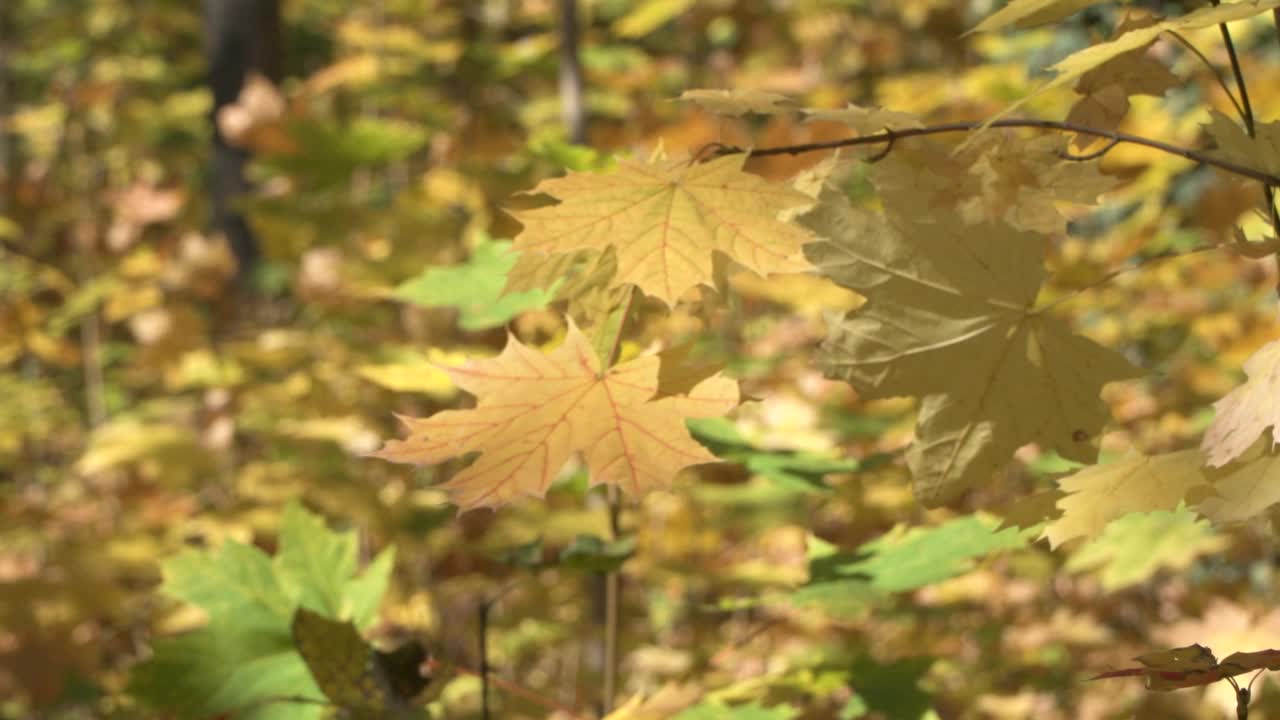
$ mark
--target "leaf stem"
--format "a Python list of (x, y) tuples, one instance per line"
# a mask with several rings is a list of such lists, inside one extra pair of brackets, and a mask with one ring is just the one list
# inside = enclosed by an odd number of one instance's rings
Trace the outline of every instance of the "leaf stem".
[[(605, 578), (605, 610), (603, 643), (604, 671), (602, 694), (602, 702), (603, 714), (607, 715), (612, 711), (614, 699), (616, 695), (618, 659), (618, 636), (621, 595), (620, 572), (616, 569), (609, 572)], [(611, 484), (607, 488), (608, 508), (612, 540), (617, 541), (620, 536), (620, 498), (617, 486)]]
[(1121, 275), (1143, 269), (1150, 265), (1169, 260), (1183, 258), (1197, 254), (1230, 248), (1231, 245), (1211, 245), (1193, 249), (1182, 253), (1169, 253), (1152, 256), (1144, 259), (1131, 266), (1121, 268), (1108, 273), (1101, 278), (1082, 287), (1077, 288), (1054, 301), (1035, 310), (1032, 314), (1040, 314), (1079, 297), (1084, 293), (1098, 288), (1109, 283)]
[(1177, 31), (1168, 31), (1170, 35), (1182, 44), (1191, 52), (1209, 69), (1228, 98), (1232, 103), (1242, 120), (1246, 117), (1246, 111), (1235, 94), (1227, 84), (1225, 79), (1208, 57), (1186, 37)]
[(1151, 148), (1202, 164), (1218, 168), (1232, 174), (1272, 185), (1280, 185), (1280, 176), (1218, 158), (1201, 151), (1189, 149), (1146, 137), (1096, 128), (1065, 121), (1009, 118), (992, 121), (966, 121), (884, 131), (880, 133), (828, 141), (752, 149), (730, 146), (720, 147), (718, 154), (745, 153), (752, 157), (779, 155), (793, 155), (890, 142), (903, 138), (972, 131), (986, 127), (1039, 129), (1084, 134)]
[[(1240, 61), (1227, 23), (1220, 23), (1219, 28), (1229, 57), (1232, 70), (1239, 93), (1243, 109), (1241, 114), (1248, 134), (1253, 137), (1255, 133), (1254, 116)], [(1220, 0), (1211, 0), (1213, 7), (1220, 6)]]
[(635, 294), (634, 286), (626, 286), (623, 296), (619, 304), (615, 307), (602, 319), (596, 331), (592, 333), (592, 343), (600, 359), (602, 371), (606, 371), (616, 362), (622, 337), (622, 332), (632, 308)]
[[(1250, 138), (1256, 137), (1256, 123), (1241, 64), (1227, 23), (1221, 23), (1219, 27), (1228, 54), (1243, 108), (1243, 120), (1246, 131)], [(1264, 181), (1263, 192), (1263, 199), (1274, 234), (1280, 235), (1280, 216), (1275, 205), (1274, 190), (1274, 183)], [(1220, 0), (1211, 0), (1213, 6), (1220, 6)], [(1276, 261), (1280, 264), (1280, 253)], [(1273, 17), (1277, 17), (1273, 9)]]

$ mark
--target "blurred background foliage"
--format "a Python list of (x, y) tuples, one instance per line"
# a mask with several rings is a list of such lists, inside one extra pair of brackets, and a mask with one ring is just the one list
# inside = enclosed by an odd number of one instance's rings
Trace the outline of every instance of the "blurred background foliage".
[[(577, 15), (587, 142), (573, 145), (563, 117), (558, 0), (282, 0), (282, 83), (237, 103), (253, 191), (238, 202), (260, 242), (261, 258), (244, 273), (209, 217), (211, 110), (200, 8), (173, 0), (6, 0), (0, 13), (0, 717), (154, 717), (125, 691), (156, 642), (205, 623), (202, 613), (157, 590), (163, 560), (233, 540), (274, 552), (286, 503), (299, 499), (337, 528), (355, 530), (362, 564), (394, 544), (395, 566), (373, 637), (421, 636), (455, 662), (477, 667), (477, 608), (492, 597), (488, 658), (497, 675), (586, 715), (601, 708), (603, 602), (598, 570), (621, 567), (619, 702), (643, 696), (619, 717), (748, 718), (1223, 718), (1232, 701), (1218, 689), (1147, 695), (1138, 684), (1083, 681), (1151, 647), (1198, 642), (1225, 652), (1280, 646), (1274, 540), (1253, 528), (1215, 533), (1183, 511), (1132, 518), (1089, 546), (1054, 554), (1025, 531), (996, 529), (1002, 515), (1031, 526), (1053, 502), (1051, 477), (1068, 465), (1032, 450), (966, 509), (922, 511), (896, 456), (911, 437), (910, 402), (865, 403), (812, 367), (824, 309), (854, 307), (860, 299), (815, 277), (732, 278), (730, 299), (708, 292), (668, 314), (647, 307), (629, 336), (631, 350), (692, 342), (726, 361), (751, 401), (728, 420), (693, 423), (697, 437), (730, 463), (698, 468), (670, 491), (625, 501), (620, 524), (630, 540), (613, 542), (605, 498), (572, 471), (542, 501), (458, 516), (431, 485), (455, 466), (415, 470), (361, 457), (398, 432), (393, 413), (421, 416), (466, 402), (438, 367), (497, 352), (509, 331), (526, 343), (548, 343), (564, 333), (563, 315), (538, 292), (498, 299), (516, 225), (501, 209), (542, 178), (657, 148), (693, 152), (710, 142), (765, 146), (843, 137), (847, 128), (788, 117), (723, 119), (671, 100), (690, 87), (757, 89), (788, 95), (804, 106), (880, 105), (945, 121), (986, 117), (1037, 86), (1046, 65), (1112, 32), (1120, 13), (1106, 4), (1048, 29), (993, 36), (961, 36), (999, 4), (988, 0), (579, 0)], [(1209, 252), (1131, 272), (1070, 304), (1078, 327), (1152, 371), (1149, 380), (1122, 385), (1107, 397), (1119, 421), (1103, 446), (1162, 451), (1193, 443), (1249, 353), (1280, 335), (1273, 308), (1274, 271), (1268, 263)], [(1123, 145), (1104, 164), (1122, 183), (1100, 210), (1075, 214), (1050, 251), (1057, 292), (1079, 288), (1142, 258), (1225, 241), (1253, 203), (1257, 190), (1179, 159)], [(1124, 129), (1191, 147), (1201, 143), (1207, 107), (1230, 107), (1211, 72), (1180, 44), (1160, 41), (1152, 52), (1186, 81), (1161, 98), (1137, 98)], [(1240, 24), (1237, 35), (1259, 118), (1280, 115), (1280, 44), (1261, 21)], [(477, 717), (478, 682), (459, 675), (433, 706), (445, 718)], [(822, 159), (813, 155), (752, 160), (747, 169), (781, 180)], [(547, 709), (520, 696), (494, 691), (497, 717), (545, 717)], [(1036, 98), (1028, 113), (1061, 119), (1072, 101), (1068, 90)], [(1216, 29), (1189, 38), (1221, 69), (1228, 66)], [(1266, 685), (1255, 716), (1280, 718), (1280, 698)], [(847, 187), (855, 196), (869, 191), (856, 174)]]

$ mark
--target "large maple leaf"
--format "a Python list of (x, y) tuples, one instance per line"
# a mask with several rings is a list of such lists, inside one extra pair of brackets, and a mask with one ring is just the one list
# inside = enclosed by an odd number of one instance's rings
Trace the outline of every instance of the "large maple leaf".
[(547, 354), (510, 339), (501, 355), (448, 370), (457, 385), (478, 398), (475, 409), (443, 411), (427, 418), (402, 418), (411, 430), (408, 439), (389, 441), (375, 456), (398, 462), (433, 464), (470, 453), (480, 453), (473, 463), (441, 486), (461, 510), (502, 504), (522, 495), (542, 496), (573, 453), (582, 453), (593, 485), (610, 483), (634, 494), (669, 486), (675, 475), (686, 466), (717, 461), (716, 457), (691, 437), (684, 423), (685, 418), (719, 416), (736, 406), (739, 398), (736, 382), (716, 374), (697, 384), (688, 393), (653, 399), (658, 389), (659, 357), (645, 356), (604, 370), (586, 337), (571, 322), (564, 344)]
[[(515, 250), (547, 256), (587, 249), (602, 251), (609, 247), (615, 248), (617, 270), (610, 283), (632, 285), (672, 306), (687, 289), (699, 284), (712, 285), (712, 253), (719, 251), (759, 274), (811, 270), (800, 249), (811, 237), (806, 229), (778, 219), (779, 212), (812, 203), (812, 199), (787, 185), (774, 183), (741, 171), (745, 156), (737, 153), (699, 165), (683, 159), (648, 162), (621, 161), (613, 171), (574, 173), (541, 182), (531, 193), (544, 193), (561, 201), (555, 205), (511, 212), (525, 226), (514, 242)], [(537, 262), (536, 254), (526, 259)]]
[(953, 211), (938, 209), (932, 216), (873, 213), (852, 208), (844, 196), (828, 190), (815, 210), (801, 219), (825, 239), (805, 248), (811, 260), (831, 279), (868, 297), (867, 304), (832, 325), (820, 357), (827, 374), (850, 381), (863, 397), (922, 396), (915, 442), (908, 453), (918, 499), (927, 505), (943, 504), (1001, 469), (1019, 446), (1035, 441), (1075, 461), (1090, 462), (1097, 458), (1092, 439), (1110, 417), (1098, 394), (1105, 383), (1135, 376), (1137, 371), (1118, 354), (1073, 333), (1062, 320), (1034, 309), (1043, 278), (1043, 236), (998, 223), (965, 224)]
[(1105, 464), (1090, 466), (1058, 480), (1059, 487), (1068, 494), (1056, 504), (1064, 513), (1046, 527), (1044, 534), (1054, 548), (1077, 538), (1093, 539), (1101, 536), (1109, 523), (1129, 513), (1175, 510), (1191, 490), (1205, 485), (1207, 481), (1199, 470), (1199, 453), (1190, 450), (1154, 456), (1136, 454)]

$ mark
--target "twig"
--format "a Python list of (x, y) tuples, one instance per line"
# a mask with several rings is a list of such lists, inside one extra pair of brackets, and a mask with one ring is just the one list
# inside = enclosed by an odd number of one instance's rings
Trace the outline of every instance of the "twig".
[(1184, 148), (1161, 141), (1126, 133), (1095, 128), (1071, 122), (1034, 119), (1002, 119), (988, 123), (984, 121), (966, 121), (894, 130), (890, 132), (819, 142), (754, 149), (726, 146), (718, 154), (746, 153), (753, 157), (780, 155), (792, 155), (887, 142), (903, 138), (972, 131), (985, 127), (1040, 129), (1084, 134), (1151, 148), (1202, 164), (1218, 168), (1235, 175), (1274, 185), (1280, 185), (1280, 176), (1218, 158), (1201, 151)]
[(785, 622), (785, 617), (775, 617), (767, 620), (748, 632), (744, 636), (733, 641), (715, 653), (709, 663), (714, 666), (728, 658), (729, 653), (742, 647), (759, 636)]
[(1085, 154), (1074, 154), (1064, 150), (1059, 153), (1060, 158), (1067, 161), (1078, 162), (1085, 162), (1100, 158), (1120, 144), (1120, 141), (1113, 139), (1109, 143), (1099, 150)]
[[(582, 718), (582, 713), (578, 709), (565, 705), (525, 687), (497, 676), (491, 679), (493, 685), (507, 693), (522, 698), (547, 709), (565, 714), (572, 718)], [(480, 672), (458, 664), (449, 665), (453, 670), (462, 674), (481, 678), (483, 685), (484, 681)], [(446, 668), (446, 664), (433, 658), (427, 661), (428, 671), (433, 672), (441, 671)]]
[(9, 197), (15, 193), (16, 186), (14, 156), (11, 150), (8, 117), (12, 110), (9, 95), (9, 52), (10, 24), (9, 19), (13, 4), (7, 3), (0, 7), (0, 181), (0, 187), (4, 188), (0, 195), (0, 217), (8, 211)]
[(1225, 249), (1232, 249), (1233, 245), (1227, 244), (1200, 247), (1181, 253), (1171, 253), (1152, 256), (1144, 259), (1133, 265), (1115, 270), (1105, 275), (1101, 278), (1076, 289), (1060, 298), (1036, 310), (1035, 314), (1042, 313), (1079, 297), (1084, 293), (1110, 283), (1116, 278), (1127, 273), (1143, 269), (1150, 265), (1169, 260), (1184, 258), (1192, 255)]
[(892, 128), (885, 128), (884, 132), (889, 135), (888, 141), (883, 149), (876, 154), (865, 159), (864, 162), (874, 164), (879, 162), (889, 155), (893, 148), (895, 143), (896, 137)]
[[(493, 595), (484, 599), (478, 604), (479, 664), (479, 671), (473, 674), (479, 677), (481, 684), (481, 694), (482, 716), (483, 720), (489, 720), (488, 686), (490, 678), (488, 662), (487, 637), (489, 614), (495, 604), (520, 582), (514, 579)], [(499, 685), (498, 678), (494, 678), (494, 684)]]
[(1218, 83), (1234, 106), (1242, 121), (1246, 115), (1245, 109), (1227, 84), (1225, 79), (1216, 66), (1188, 39), (1177, 31), (1168, 31), (1168, 33), (1181, 43), (1197, 57), (1211, 72)]
[[(1255, 134), (1254, 116), (1247, 88), (1237, 52), (1227, 24), (1222, 22), (1219, 27), (1229, 57), (1232, 70), (1240, 97), (1243, 118), (1246, 129), (1251, 137)], [(1212, 5), (1216, 7), (1220, 5), (1220, 0), (1211, 0)]]
[[(621, 597), (619, 572), (615, 569), (607, 574), (605, 580), (605, 611), (603, 644), (604, 668), (602, 708), (605, 715), (611, 712), (616, 691), (617, 679), (619, 614)], [(620, 500), (617, 486), (612, 484), (607, 487), (607, 496), (611, 539), (615, 541), (620, 538)]]
[(266, 705), (277, 703), (328, 706), (333, 703), (326, 699), (320, 699), (297, 695), (273, 695), (260, 698), (235, 709), (232, 717), (260, 707)]
[[(1256, 123), (1240, 61), (1227, 23), (1221, 23), (1219, 27), (1229, 58), (1243, 108), (1243, 119), (1246, 131), (1250, 138), (1256, 137)], [(1275, 183), (1264, 182), (1263, 193), (1263, 199), (1272, 227), (1272, 232), (1280, 236), (1280, 216), (1275, 205), (1274, 190)], [(1220, 5), (1220, 0), (1211, 0), (1212, 5), (1216, 7)], [(1280, 263), (1280, 254), (1276, 259)]]
[(479, 676), (481, 687), (481, 716), (483, 720), (489, 720), (490, 716), (489, 712), (488, 691), (489, 674), (487, 646), (487, 635), (488, 615), (492, 605), (486, 600), (478, 604), (479, 664)]

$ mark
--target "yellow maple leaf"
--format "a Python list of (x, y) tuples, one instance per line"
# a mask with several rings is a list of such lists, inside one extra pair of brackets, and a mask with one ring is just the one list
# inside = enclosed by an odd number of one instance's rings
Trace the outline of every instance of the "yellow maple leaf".
[(1098, 394), (1106, 383), (1135, 376), (1137, 371), (1120, 355), (1073, 333), (1062, 320), (1035, 310), (1034, 304), (1044, 277), (1042, 236), (997, 223), (966, 224), (952, 211), (937, 208), (932, 215), (880, 214), (854, 209), (842, 194), (829, 191), (815, 210), (801, 219), (825, 239), (805, 248), (812, 262), (831, 279), (868, 297), (868, 303), (841, 320), (833, 320), (819, 359), (828, 375), (849, 381), (864, 398), (922, 396), (915, 441), (907, 454), (919, 500), (929, 506), (946, 503), (1003, 468), (1018, 447), (1035, 441), (1071, 459), (1090, 463), (1097, 455), (1091, 440), (1110, 417)]
[(374, 456), (398, 462), (434, 464), (470, 453), (480, 453), (472, 464), (441, 486), (460, 510), (499, 505), (523, 495), (542, 496), (572, 455), (582, 453), (593, 485), (609, 483), (636, 494), (669, 486), (676, 474), (687, 466), (718, 460), (691, 437), (684, 424), (685, 418), (718, 416), (735, 407), (739, 398), (736, 382), (715, 374), (683, 394), (653, 399), (658, 388), (659, 358), (647, 356), (604, 370), (586, 337), (571, 322), (563, 345), (545, 354), (510, 338), (501, 355), (447, 369), (457, 386), (478, 397), (474, 409), (444, 411), (427, 418), (401, 418), (411, 431), (407, 439), (390, 441)]
[(813, 202), (811, 198), (785, 184), (773, 183), (741, 171), (745, 156), (737, 153), (698, 165), (686, 160), (622, 161), (609, 172), (579, 172), (541, 182), (532, 192), (547, 194), (561, 201), (557, 205), (511, 212), (526, 227), (514, 240), (514, 249), (540, 255), (527, 258), (532, 263), (538, 258), (586, 249), (601, 251), (612, 245), (616, 253), (616, 274), (608, 281), (612, 284), (631, 284), (671, 306), (685, 290), (699, 284), (712, 285), (712, 253), (717, 250), (758, 274), (811, 270), (800, 249), (811, 235), (798, 225), (779, 220), (779, 212)]
[(1217, 110), (1210, 110), (1210, 123), (1204, 126), (1204, 130), (1213, 140), (1216, 146), (1211, 154), (1236, 164), (1274, 174), (1280, 173), (1280, 122), (1257, 123), (1255, 127), (1256, 136), (1251, 138), (1242, 126)]
[(1092, 5), (1099, 4), (1104, 0), (1013, 0), (1003, 8), (985, 19), (969, 32), (988, 32), (998, 30), (1011, 25), (1023, 28), (1055, 22)]
[[(1160, 96), (1181, 82), (1161, 61), (1148, 55), (1149, 44), (1119, 55), (1080, 76), (1074, 88), (1075, 92), (1082, 96), (1069, 111), (1066, 121), (1107, 131), (1117, 129), (1130, 107), (1130, 95)], [(1125, 17), (1115, 31), (1116, 38), (1130, 31), (1155, 24), (1156, 20), (1150, 16)], [(1076, 147), (1084, 147), (1098, 140), (1096, 136), (1078, 135), (1075, 141)]]
[(1241, 523), (1259, 515), (1280, 501), (1280, 458), (1266, 438), (1261, 438), (1233, 461), (1220, 468), (1204, 468), (1204, 456), (1198, 448), (1150, 456), (1135, 453), (1114, 462), (1085, 468), (1058, 481), (1060, 489), (1068, 494), (1056, 504), (1063, 514), (1047, 527), (1044, 534), (1054, 547), (1078, 537), (1093, 538), (1098, 537), (1109, 522), (1127, 513), (1172, 510), (1183, 500), (1198, 514), (1219, 525)]
[[(1091, 46), (1071, 55), (1049, 68), (1057, 73), (1054, 78), (1027, 96), (1014, 103), (992, 119), (1005, 116), (1034, 97), (1053, 88), (1060, 87), (1077, 79), (1086, 73), (1117, 57), (1133, 50), (1145, 47), (1165, 32), (1180, 32), (1211, 27), (1225, 23), (1250, 18), (1280, 6), (1280, 0), (1241, 0), (1201, 8), (1180, 16), (1127, 32), (1114, 39)], [(1033, 4), (1037, 0), (1030, 0), (1027, 4)], [(991, 29), (979, 25), (979, 29)]]
[[(1232, 462), (1218, 468), (1199, 468), (1210, 485), (1193, 508), (1200, 514), (1218, 524), (1231, 524), (1243, 522), (1259, 515), (1280, 501), (1280, 456), (1275, 451), (1269, 438), (1261, 437)], [(1196, 461), (1203, 464), (1203, 456), (1197, 455)]]
[(1216, 416), (1206, 430), (1202, 445), (1208, 466), (1219, 467), (1243, 455), (1269, 427), (1273, 444), (1280, 443), (1280, 389), (1280, 339), (1263, 346), (1243, 364), (1248, 380), (1215, 403)]
[(862, 135), (880, 133), (887, 130), (898, 130), (924, 127), (920, 117), (914, 114), (887, 110), (879, 108), (865, 108), (850, 103), (846, 108), (839, 110), (805, 109), (806, 120), (810, 122), (823, 121), (839, 123), (847, 125)]
[(695, 104), (711, 113), (736, 117), (748, 114), (766, 115), (789, 111), (793, 109), (789, 98), (783, 95), (752, 89), (697, 89), (684, 91), (677, 100)]
[(1058, 480), (1059, 488), (1068, 494), (1056, 504), (1063, 514), (1047, 526), (1043, 534), (1054, 548), (1076, 538), (1092, 539), (1100, 536), (1109, 522), (1129, 513), (1161, 510), (1172, 511), (1184, 500), (1190, 490), (1204, 485), (1206, 481), (1199, 468), (1201, 455), (1195, 449), (1150, 456), (1135, 453), (1112, 462), (1088, 467)]
[(1067, 220), (1057, 207), (1061, 202), (1093, 204), (1099, 195), (1114, 188), (1117, 181), (1101, 173), (1098, 161), (1079, 162), (1065, 161), (1060, 156), (1068, 141), (1060, 136), (1044, 136), (1028, 140), (1011, 133), (987, 133), (975, 137), (957, 152), (935, 143), (923, 142), (897, 149), (873, 168), (872, 178), (886, 206), (902, 216), (930, 215), (935, 207), (955, 207), (965, 222), (1002, 221), (1018, 229), (1049, 233), (1066, 231)]

